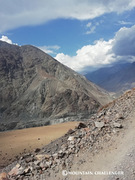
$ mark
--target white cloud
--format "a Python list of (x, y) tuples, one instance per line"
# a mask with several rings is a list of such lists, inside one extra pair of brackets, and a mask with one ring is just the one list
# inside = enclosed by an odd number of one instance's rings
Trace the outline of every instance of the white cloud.
[(89, 28), (91, 27), (92, 23), (90, 22), (88, 23), (87, 23), (86, 27)]
[(56, 51), (60, 49), (60, 46), (56, 45), (52, 46), (43, 46), (37, 47), (46, 53), (49, 54), (56, 54)]
[(86, 34), (90, 34), (95, 33), (96, 27), (97, 26), (93, 26), (89, 29), (91, 30), (86, 31)]
[(135, 7), (135, 1), (133, 0), (101, 0), (69, 0), (38, 0), (18, 0), (8, 0), (4, 1), (4, 0), (0, 2), (0, 25), (1, 23), (0, 32), (8, 31), (7, 30), (19, 27), (24, 26), (36, 25), (44, 23), (50, 20), (53, 20), (59, 18), (74, 18), (80, 20), (85, 20), (92, 19), (99, 16), (105, 14), (103, 13), (115, 12), (120, 13), (126, 10), (129, 10)]
[(92, 34), (96, 32), (95, 29), (96, 31), (97, 26), (98, 26), (102, 23), (104, 22), (102, 20), (93, 24), (92, 22), (87, 23), (86, 26), (87, 30), (85, 34), (88, 34), (86, 35), (91, 34)]
[(77, 50), (76, 55), (77, 56), (72, 56), (66, 55), (62, 53), (57, 54), (55, 58), (62, 63), (75, 70), (76, 71), (82, 71), (86, 69), (84, 68), (91, 67), (101, 67), (105, 65), (108, 65), (115, 62), (122, 61), (135, 61), (135, 25), (129, 28), (124, 27), (119, 30), (116, 34), (113, 39), (111, 39), (108, 41), (101, 40), (95, 41), (96, 42), (92, 45), (83, 46), (81, 49)]
[(120, 21), (119, 20), (119, 24), (124, 25), (128, 25), (132, 24), (132, 22)]
[(124, 27), (119, 30), (116, 34), (114, 38), (115, 40), (113, 44), (113, 48), (112, 48), (114, 53), (119, 56), (135, 56), (135, 25), (130, 28), (128, 28)]
[(114, 56), (115, 55), (111, 52), (113, 40), (112, 39), (108, 41), (100, 40), (96, 41), (94, 45), (90, 45), (84, 46), (76, 52), (76, 56), (72, 56), (65, 55), (62, 53), (57, 54), (55, 58), (56, 59), (67, 66), (75, 70), (76, 71), (81, 71), (87, 67), (89, 66), (94, 67), (99, 67), (104, 65), (109, 64), (115, 61)]
[(6, 36), (3, 35), (0, 40), (6, 42), (10, 44), (13, 44), (11, 40)]

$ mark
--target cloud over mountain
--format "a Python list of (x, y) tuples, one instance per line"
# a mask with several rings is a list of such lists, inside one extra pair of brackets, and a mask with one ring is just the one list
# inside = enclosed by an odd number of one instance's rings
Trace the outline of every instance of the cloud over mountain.
[(6, 36), (3, 35), (0, 39), (1, 41), (8, 42), (6, 43), (12, 44), (12, 40), (11, 40)]
[(113, 62), (114, 61), (113, 57), (113, 53), (108, 53), (111, 51), (112, 45), (112, 40), (107, 41), (109, 42), (102, 40), (97, 40), (94, 45), (90, 45), (84, 46), (76, 52), (76, 56), (71, 57), (62, 53), (57, 54), (57, 55), (58, 56), (54, 57), (62, 63), (68, 66), (77, 71), (80, 71), (84, 69), (85, 67), (90, 66), (100, 66), (104, 64), (109, 64)]
[[(47, 53), (53, 54), (56, 55), (55, 58), (56, 59), (65, 65), (79, 72), (83, 71), (88, 67), (96, 68), (111, 64), (118, 61), (135, 61), (135, 32), (135, 25), (129, 28), (125, 27), (120, 28), (120, 30), (115, 34), (114, 38), (107, 41), (100, 39), (96, 41), (92, 44), (86, 45), (76, 51), (76, 55), (74, 56), (69, 56), (68, 54), (60, 53), (59, 52), (56, 56), (57, 49), (58, 51), (61, 47), (57, 45), (53, 46), (45, 46), (39, 47), (39, 48)], [(11, 40), (6, 36), (2, 36), (0, 40), (7, 42), (10, 44), (13, 44)]]
[(57, 54), (57, 55), (58, 56), (54, 57), (62, 63), (77, 71), (81, 71), (90, 66), (91, 67), (102, 67), (103, 65), (107, 65), (112, 63), (115, 62), (124, 60), (131, 61), (135, 61), (135, 26), (133, 26), (129, 28), (124, 27), (119, 30), (116, 34), (113, 39), (111, 39), (108, 41), (102, 40), (102, 39), (97, 41), (92, 45), (83, 46), (82, 48), (76, 51), (76, 56), (69, 56), (62, 53)]
[(60, 49), (60, 46), (56, 45), (52, 45), (54, 46), (43, 46), (37, 47), (46, 53), (51, 54), (58, 54), (54, 51), (56, 51)]

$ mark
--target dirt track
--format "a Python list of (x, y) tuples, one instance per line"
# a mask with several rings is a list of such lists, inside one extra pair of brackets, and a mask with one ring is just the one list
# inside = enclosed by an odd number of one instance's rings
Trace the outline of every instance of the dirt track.
[[(130, 180), (135, 180), (135, 129), (135, 111), (133, 115), (131, 118), (126, 119), (124, 124), (124, 128), (120, 130), (120, 132), (119, 136), (115, 136), (111, 138), (110, 142), (106, 143), (101, 151), (98, 152), (94, 157), (89, 154), (91, 153), (80, 154), (79, 158), (77, 157), (73, 167), (72, 166), (72, 170), (84, 171), (99, 172), (99, 174), (103, 172), (118, 172), (121, 174), (117, 175), (99, 175), (81, 176), (76, 178), (80, 178), (83, 180)], [(84, 163), (79, 165), (77, 164), (79, 160), (84, 161), (82, 160), (86, 161)], [(74, 180), (74, 176), (69, 176), (69, 180)]]
[(45, 145), (58, 138), (65, 134), (68, 130), (75, 127), (78, 123), (79, 122), (67, 122), (69, 123), (64, 123), (48, 126), (41, 127), (31, 128), (20, 130), (11, 131), (5, 132), (0, 132), (0, 167), (7, 165), (15, 159), (15, 156), (22, 156), (20, 155), (24, 152), (29, 152), (38, 147), (40, 148)]

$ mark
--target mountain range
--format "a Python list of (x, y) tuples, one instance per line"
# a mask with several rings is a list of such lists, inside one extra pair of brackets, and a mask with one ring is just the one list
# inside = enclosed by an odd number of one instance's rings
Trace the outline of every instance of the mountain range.
[(87, 73), (85, 76), (86, 78), (94, 83), (95, 83), (101, 87), (107, 90), (108, 91), (113, 92), (120, 93), (120, 94), (129, 89), (133, 88), (135, 85), (135, 62), (131, 63), (116, 64), (110, 67), (107, 67), (101, 68), (93, 72)]
[(88, 117), (95, 112), (100, 106), (105, 104), (111, 100), (109, 93), (97, 86), (93, 83), (88, 81), (84, 76), (80, 75), (74, 71), (60, 63), (56, 60), (47, 54), (35, 47), (30, 45), (26, 45), (22, 46), (12, 45), (2, 41), (0, 41), (0, 124), (1, 130), (5, 130), (17, 128), (21, 128), (37, 126), (52, 124), (72, 120), (78, 120), (83, 119)]

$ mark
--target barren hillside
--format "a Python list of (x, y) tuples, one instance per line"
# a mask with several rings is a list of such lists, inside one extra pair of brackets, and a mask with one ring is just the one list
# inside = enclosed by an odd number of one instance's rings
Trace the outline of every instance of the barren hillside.
[(110, 97), (108, 93), (94, 84), (85, 79), (85, 78), (67, 67), (63, 65), (42, 51), (35, 47), (29, 45), (23, 46), (19, 46), (13, 45), (0, 41), (0, 130), (16, 129), (21, 128), (38, 126), (52, 124), (60, 122), (74, 120), (72, 121), (88, 118), (92, 114), (97, 111), (98, 107), (110, 101)]

